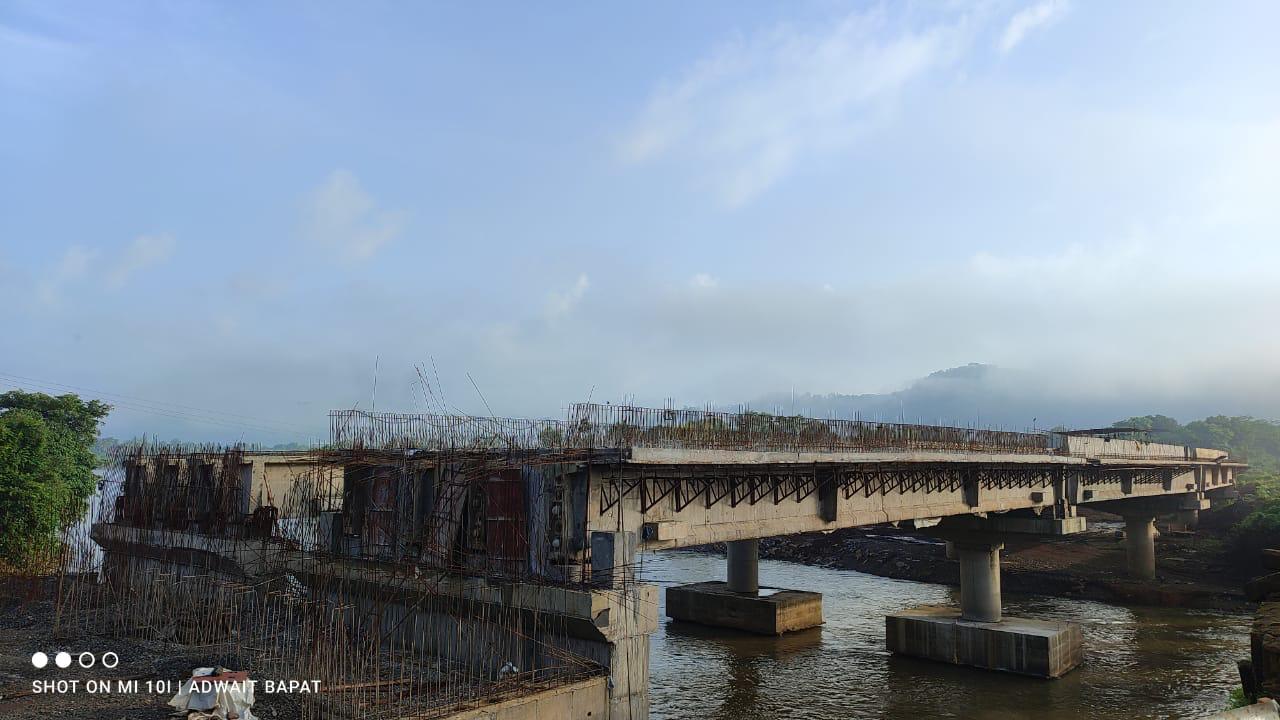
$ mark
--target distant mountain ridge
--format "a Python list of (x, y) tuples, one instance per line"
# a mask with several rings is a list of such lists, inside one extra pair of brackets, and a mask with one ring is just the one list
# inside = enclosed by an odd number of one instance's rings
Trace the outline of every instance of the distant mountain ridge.
[(954, 425), (1013, 425), (1030, 427), (1037, 414), (1025, 415), (1034, 404), (1007, 391), (1019, 374), (993, 365), (971, 363), (966, 365), (936, 371), (913, 382), (905, 389), (883, 394), (810, 394), (771, 393), (757, 399), (750, 404), (758, 409), (823, 417)]
[(822, 394), (773, 392), (750, 401), (749, 406), (762, 411), (825, 417), (1025, 430), (1029, 429), (1105, 427), (1120, 419), (1159, 413), (1188, 420), (1223, 414), (1250, 416), (1252, 407), (1235, 397), (1196, 393), (1194, 387), (1183, 394), (1158, 396), (1149, 392), (1097, 389), (1051, 375), (981, 363), (972, 363), (933, 372), (900, 390), (881, 394)]

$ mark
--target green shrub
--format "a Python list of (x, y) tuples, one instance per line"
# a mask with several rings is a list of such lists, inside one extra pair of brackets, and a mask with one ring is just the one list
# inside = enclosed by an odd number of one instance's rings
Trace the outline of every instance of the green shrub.
[(1225, 709), (1230, 710), (1244, 707), (1252, 704), (1244, 692), (1243, 687), (1238, 686), (1232, 689), (1229, 694), (1227, 707)]
[(1256, 563), (1262, 549), (1280, 547), (1280, 498), (1273, 498), (1260, 501), (1258, 508), (1238, 522), (1233, 528), (1233, 549), (1239, 562), (1249, 564)]

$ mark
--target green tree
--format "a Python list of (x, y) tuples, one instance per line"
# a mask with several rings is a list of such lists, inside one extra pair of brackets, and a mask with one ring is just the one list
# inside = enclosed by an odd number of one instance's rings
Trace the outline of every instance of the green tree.
[(1249, 417), (1212, 416), (1182, 425), (1172, 418), (1160, 415), (1148, 415), (1115, 422), (1115, 427), (1134, 427), (1150, 431), (1149, 439), (1156, 442), (1227, 450), (1237, 457), (1242, 457), (1250, 463), (1253, 472), (1265, 473), (1280, 470), (1280, 424), (1271, 421)]
[(1258, 504), (1257, 509), (1233, 526), (1233, 545), (1236, 559), (1248, 565), (1255, 565), (1263, 549), (1280, 547), (1280, 499), (1264, 499)]
[(95, 400), (86, 402), (74, 395), (51, 396), (41, 393), (11, 391), (0, 395), (0, 560), (10, 564), (23, 564), (57, 547), (59, 528), (82, 515), (97, 482), (93, 472), (97, 459), (92, 451), (99, 424), (110, 410), (110, 406)]
[(61, 525), (60, 508), (66, 504), (66, 489), (50, 467), (49, 436), (48, 426), (40, 416), (30, 410), (14, 410), (0, 414), (0, 563), (23, 567), (42, 551), (48, 549)]
[(1212, 416), (1183, 425), (1171, 418), (1159, 414), (1126, 419), (1115, 423), (1115, 427), (1134, 427), (1151, 431), (1150, 439), (1154, 441), (1198, 447), (1228, 450), (1234, 457), (1246, 459), (1251, 468), (1239, 476), (1238, 483), (1242, 488), (1248, 488), (1254, 495), (1251, 512), (1233, 526), (1230, 555), (1237, 562), (1249, 567), (1254, 567), (1261, 549), (1280, 547), (1280, 423), (1249, 417)]

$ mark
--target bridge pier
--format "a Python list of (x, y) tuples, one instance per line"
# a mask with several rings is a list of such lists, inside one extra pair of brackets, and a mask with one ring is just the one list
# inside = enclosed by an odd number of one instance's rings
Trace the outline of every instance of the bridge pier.
[(748, 539), (727, 542), (726, 582), (714, 581), (671, 587), (666, 592), (666, 614), (673, 619), (718, 627), (724, 627), (767, 635), (777, 635), (822, 625), (822, 597), (821, 593), (783, 589), (768, 589), (761, 594), (759, 583), (759, 539)]
[(1079, 624), (1003, 617), (1000, 589), (1000, 556), (1006, 532), (1027, 532), (1062, 534), (1083, 530), (1083, 522), (1077, 518), (1058, 519), (1034, 517), (988, 519), (973, 517), (942, 524), (933, 533), (948, 539), (948, 548), (958, 556), (960, 567), (960, 607), (917, 606), (886, 617), (886, 643), (890, 652), (933, 660), (1054, 679), (1073, 669), (1082, 659), (1082, 633)]
[(731, 541), (727, 543), (727, 587), (730, 592), (755, 595), (759, 590), (758, 570), (759, 560), (759, 539), (750, 539), (749, 540)]
[(1125, 523), (1126, 559), (1128, 575), (1136, 579), (1154, 580), (1156, 576), (1156, 566), (1154, 542), (1156, 534), (1154, 523), (1155, 515), (1124, 515)]
[(1154, 521), (1161, 516), (1173, 516), (1184, 521), (1198, 518), (1198, 511), (1210, 507), (1210, 501), (1201, 492), (1179, 496), (1160, 496), (1123, 498), (1095, 503), (1095, 508), (1124, 517), (1125, 526), (1126, 570), (1132, 579), (1149, 581), (1156, 578), (1156, 560), (1154, 540), (1158, 535)]
[(999, 555), (1004, 543), (998, 542), (958, 543), (956, 547), (959, 558), (961, 583), (960, 590), (961, 618), (976, 622), (995, 623), (1001, 621), (1001, 608)]

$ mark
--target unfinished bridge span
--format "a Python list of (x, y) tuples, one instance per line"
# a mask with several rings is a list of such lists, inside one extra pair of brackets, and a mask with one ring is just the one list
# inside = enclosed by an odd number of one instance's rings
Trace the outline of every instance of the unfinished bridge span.
[(906, 608), (886, 619), (886, 644), (893, 652), (1044, 677), (1059, 677), (1081, 661), (1078, 625), (1001, 616), (999, 553), (1011, 534), (1064, 535), (1085, 529), (1080, 507), (1094, 507), (1124, 516), (1131, 574), (1154, 577), (1154, 518), (1196, 512), (1230, 489), (1244, 464), (1224, 451), (1093, 435), (1047, 432), (1022, 433), (947, 427), (582, 404), (557, 421), (337, 411), (331, 414), (329, 444), (307, 452), (254, 452), (237, 448), (135, 448), (121, 453), (78, 554), (68, 558), (59, 615), (63, 628), (140, 632), (136, 619), (197, 594), (199, 612), (226, 619), (226, 626), (195, 628), (204, 639), (255, 648), (259, 665), (315, 677), (334, 689), (313, 701), (316, 718), (354, 712), (361, 717), (546, 717), (638, 718), (648, 715), (648, 637), (658, 623), (658, 589), (636, 577), (641, 552), (728, 542), (726, 576), (666, 590), (668, 616), (771, 635), (821, 624), (821, 594), (804, 589), (760, 592), (758, 539), (884, 523), (907, 524), (942, 537), (961, 564), (961, 607)]

